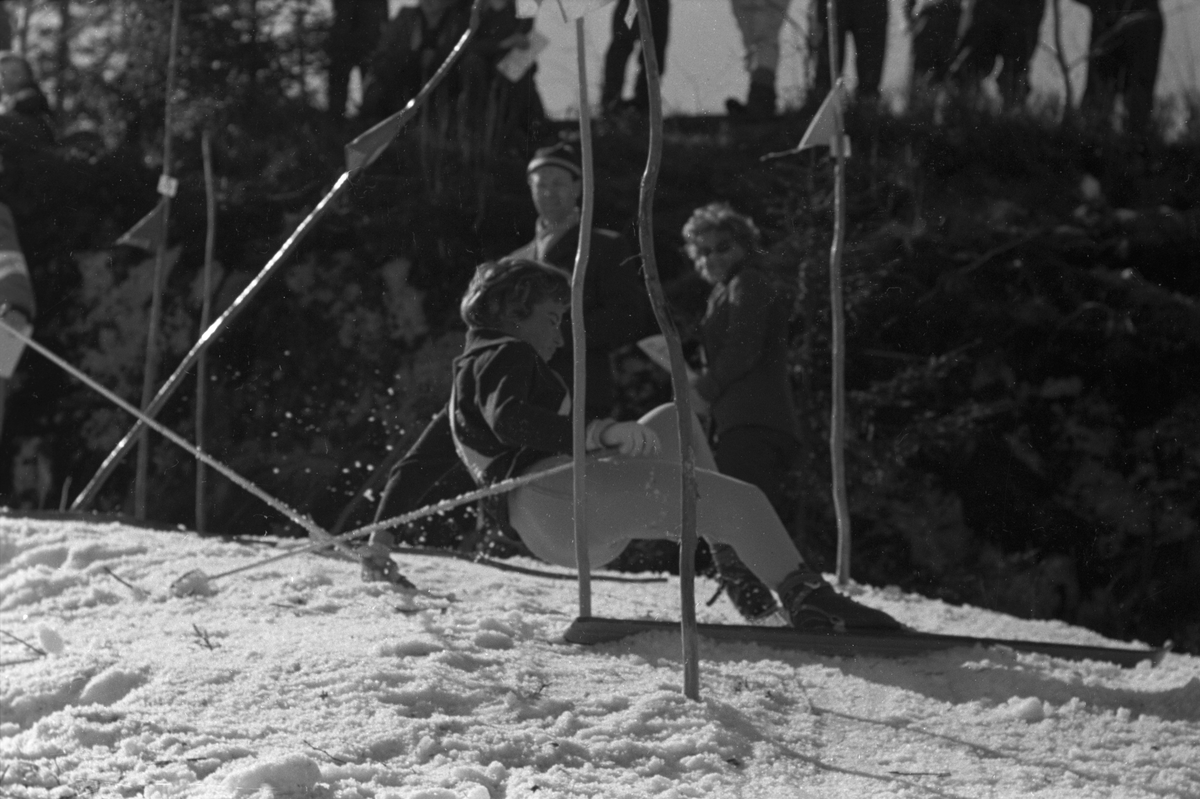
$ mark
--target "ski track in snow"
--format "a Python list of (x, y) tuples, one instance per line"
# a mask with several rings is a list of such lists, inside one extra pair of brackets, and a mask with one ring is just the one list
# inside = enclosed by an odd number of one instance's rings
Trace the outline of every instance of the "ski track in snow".
[[(1072, 662), (1002, 650), (956, 650), (900, 660), (827, 658), (751, 645), (701, 642), (701, 701), (683, 697), (679, 636), (652, 632), (612, 644), (584, 647), (564, 643), (561, 635), (576, 614), (577, 585), (441, 558), (407, 557), (400, 569), (417, 584), (447, 598), (407, 594), (360, 581), (356, 563), (310, 553), (208, 583), (214, 593), (176, 598), (170, 584), (194, 568), (212, 575), (263, 559), (298, 544), (252, 545), (117, 525), (4, 518), (0, 522), (0, 668), (0, 797), (291, 797), (411, 799), (525, 799), (529, 797), (1200, 797), (1200, 658), (1169, 654), (1158, 668)], [(1024, 620), (880, 588), (852, 586), (853, 595), (922, 630), (969, 635), (1123, 645), (1061, 622)], [(628, 618), (678, 618), (678, 580), (651, 584), (592, 583), (597, 614)], [(699, 577), (700, 622), (739, 622), (726, 600), (703, 606), (715, 585)]]

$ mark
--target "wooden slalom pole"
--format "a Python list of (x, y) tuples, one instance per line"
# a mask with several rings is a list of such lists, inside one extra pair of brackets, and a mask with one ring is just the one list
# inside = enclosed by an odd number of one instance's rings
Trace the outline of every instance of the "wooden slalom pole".
[(667, 342), (680, 443), (680, 494), (681, 516), (680, 545), (681, 638), (684, 670), (684, 692), (688, 699), (699, 700), (699, 662), (698, 633), (695, 606), (696, 501), (698, 495), (695, 468), (695, 456), (692, 432), (691, 386), (688, 380), (680, 337), (668, 310), (656, 262), (653, 237), (653, 203), (662, 154), (663, 125), (660, 75), (647, 0), (636, 0), (640, 40), (649, 98), (649, 141), (647, 160), (640, 187), (638, 233), (646, 284), (656, 319)]
[[(157, 243), (151, 293), (151, 301), (147, 328), (141, 399), (141, 409), (146, 410), (152, 402), (160, 357), (158, 342), (171, 203), (175, 184), (171, 175), (173, 102), (181, 8), (181, 0), (174, 0), (170, 28), (164, 116), (163, 151), (163, 164), (158, 190), (162, 197), (161, 235)], [(146, 517), (147, 488), (150, 450), (149, 431), (143, 430), (138, 440), (134, 500), (134, 517), (143, 522)]]
[[(830, 449), (832, 480), (832, 493), (838, 533), (837, 560), (837, 580), (840, 585), (848, 584), (850, 577), (851, 541), (851, 524), (846, 484), (844, 452), (846, 407), (845, 386), (845, 326), (842, 275), (841, 271), (845, 238), (846, 210), (844, 124), (840, 103), (834, 103), (835, 133), (832, 147), (835, 160), (835, 215), (830, 257), (831, 349), (832, 369), (830, 434)], [(827, 34), (829, 41), (831, 87), (835, 87), (840, 77), (838, 50), (837, 0), (827, 0)]]
[[(205, 255), (203, 272), (201, 314), (199, 325), (200, 330), (206, 330), (210, 322), (212, 300), (216, 218), (216, 201), (211, 152), (211, 137), (209, 129), (205, 129), (202, 134), (201, 144), (206, 195), (206, 222)], [(205, 450), (205, 420), (208, 390), (207, 381), (207, 360), (205, 352), (201, 352), (196, 363), (196, 405), (195, 409), (196, 445), (199, 450)], [(195, 508), (195, 524), (197, 533), (207, 532), (207, 482), (206, 465), (201, 461), (196, 463)]]
[(571, 284), (571, 312), (573, 368), (572, 429), (574, 539), (578, 580), (579, 617), (592, 616), (590, 561), (586, 520), (585, 430), (586, 382), (586, 344), (583, 306), (584, 282), (589, 259), (594, 209), (594, 180), (593, 147), (587, 85), (585, 26), (583, 16), (576, 19), (576, 38), (583, 191), (578, 245)]

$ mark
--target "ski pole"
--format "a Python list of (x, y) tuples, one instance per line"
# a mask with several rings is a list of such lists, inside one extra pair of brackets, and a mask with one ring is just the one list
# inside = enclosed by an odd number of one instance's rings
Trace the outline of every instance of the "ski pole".
[(330, 538), (329, 534), (307, 517), (269, 494), (219, 461), (198, 449), (173, 431), (148, 416), (42, 345), (20, 331), (15, 329), (0, 317), (0, 329), (14, 336), (75, 378), (138, 419), (139, 423), (149, 427), (188, 452), (261, 500), (316, 537)]
[(218, 579), (302, 554), (319, 550), (331, 546), (343, 545), (353, 540), (364, 537), (377, 530), (408, 523), (449, 510), (480, 499), (506, 492), (535, 481), (570, 469), (575, 464), (567, 462), (542, 471), (511, 478), (413, 511), (332, 537), (322, 529), (322, 538), (302, 547), (209, 577), (208, 580)]

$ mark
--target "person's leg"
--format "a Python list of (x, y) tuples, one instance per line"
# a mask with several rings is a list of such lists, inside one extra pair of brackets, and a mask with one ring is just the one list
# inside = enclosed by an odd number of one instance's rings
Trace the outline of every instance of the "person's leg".
[(789, 0), (733, 0), (734, 15), (742, 35), (745, 51), (746, 68), (750, 79), (750, 87), (745, 103), (731, 98), (725, 102), (729, 115), (757, 119), (774, 116), (776, 99), (775, 85), (776, 73), (779, 57), (779, 32), (786, 17)]
[(786, 520), (792, 516), (792, 502), (788, 484), (789, 476), (798, 455), (799, 445), (792, 437), (771, 428), (756, 426), (741, 426), (723, 432), (714, 448), (715, 464), (721, 473), (756, 486), (764, 493), (780, 518)]
[[(843, 631), (850, 629), (895, 629), (900, 626), (892, 617), (840, 595), (804, 562), (763, 493), (754, 486), (708, 470), (697, 469), (697, 534), (731, 546), (759, 579), (779, 592), (794, 626), (804, 629)], [(614, 559), (632, 539), (676, 540), (679, 528), (679, 463), (656, 459), (610, 456), (588, 459), (586, 516), (589, 562), (598, 567)], [(551, 563), (573, 568), (576, 562), (573, 532), (572, 469), (516, 489), (508, 495), (509, 521), (533, 554)], [(532, 473), (567, 461), (567, 456), (559, 456), (535, 463)]]
[(436, 492), (435, 501), (459, 495), (477, 487), (459, 458), (453, 442), (447, 409), (443, 408), (430, 421), (418, 439), (399, 462), (392, 467), (375, 515), (375, 522), (417, 509)]
[(605, 55), (600, 100), (602, 110), (611, 110), (621, 101), (627, 64), (638, 38), (638, 29), (636, 23), (632, 26), (626, 26), (625, 19), (630, 0), (618, 0), (613, 9), (611, 20), (611, 40)]
[(1138, 134), (1144, 133), (1152, 118), (1155, 85), (1158, 75), (1164, 31), (1164, 23), (1161, 11), (1156, 4), (1150, 4), (1151, 9), (1141, 12), (1147, 16), (1131, 24), (1124, 34), (1120, 54), (1124, 69), (1124, 79), (1123, 93), (1126, 112), (1126, 132)]
[[(817, 51), (813, 89), (816, 99), (823, 100), (832, 88), (827, 4), (819, 1), (816, 6), (815, 29), (811, 34), (817, 42), (816, 53)], [(839, 25), (838, 38), (839, 39), (837, 73), (841, 73), (845, 55), (845, 30)]]
[[(670, 0), (650, 0), (648, 2), (655, 53), (660, 76), (666, 74), (666, 50), (669, 34)], [(636, 107), (644, 112), (649, 108), (648, 84), (645, 72), (644, 54), (639, 59), (639, 65), (634, 94), (634, 102)]]
[[(454, 497), (475, 489), (476, 485), (457, 454), (451, 433), (447, 408), (443, 408), (434, 416), (416, 442), (392, 468), (378, 505), (373, 521), (377, 522), (415, 510), (424, 504)], [(391, 561), (388, 555), (394, 543), (394, 537), (390, 529), (381, 529), (372, 533), (367, 543), (367, 554), (364, 560), (364, 578), (379, 579), (375, 571), (386, 568)]]
[(852, 22), (849, 28), (854, 40), (856, 55), (857, 95), (866, 98), (878, 98), (885, 60), (888, 24), (888, 9), (887, 0), (859, 0), (848, 6)]
[[(762, 491), (785, 526), (793, 514), (787, 480), (797, 453), (798, 444), (788, 436), (770, 428), (755, 426), (743, 426), (723, 432), (714, 448), (716, 464), (721, 473), (754, 485)], [(726, 544), (709, 542), (722, 587), (742, 615), (749, 619), (757, 619), (769, 615), (777, 609), (775, 599), (768, 588), (741, 562), (733, 548)]]
[[(587, 526), (589, 558), (598, 567), (618, 556), (631, 539), (676, 539), (679, 526), (679, 464), (667, 460), (613, 456), (590, 460), (587, 465)], [(761, 581), (774, 588), (799, 567), (803, 561), (763, 493), (753, 486), (709, 470), (697, 469), (697, 534), (713, 541), (729, 544)], [(573, 536), (572, 473), (571, 469), (515, 490), (509, 497), (509, 521), (533, 554), (549, 562), (571, 567), (576, 563)], [(565, 461), (566, 455), (541, 461), (530, 469), (534, 472)]]

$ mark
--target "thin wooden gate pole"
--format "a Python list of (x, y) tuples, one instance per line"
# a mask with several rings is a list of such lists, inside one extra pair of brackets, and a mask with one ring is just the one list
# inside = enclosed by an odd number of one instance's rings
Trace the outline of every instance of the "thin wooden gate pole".
[(586, 366), (586, 352), (583, 304), (583, 290), (590, 249), (594, 208), (594, 174), (590, 112), (588, 100), (584, 18), (576, 18), (576, 38), (583, 188), (579, 238), (572, 280), (571, 313), (573, 363), (573, 386), (572, 409), (574, 535), (578, 579), (579, 617), (592, 616), (590, 561), (586, 523), (585, 426)]
[[(212, 286), (215, 251), (216, 201), (212, 164), (210, 131), (206, 129), (202, 134), (201, 144), (206, 195), (206, 223), (205, 254), (203, 272), (201, 313), (199, 327), (201, 331), (206, 330), (210, 323), (212, 300)], [(195, 424), (197, 450), (206, 451), (205, 418), (207, 407), (207, 363), (206, 352), (201, 352), (197, 360)], [(196, 531), (203, 534), (207, 528), (207, 481), (206, 464), (199, 460), (196, 465), (195, 508)]]
[[(159, 330), (171, 203), (174, 190), (171, 176), (173, 100), (181, 9), (180, 0), (174, 0), (170, 28), (164, 118), (162, 173), (158, 189), (162, 196), (161, 234), (157, 243), (151, 293), (151, 301), (147, 327), (142, 389), (140, 406), (144, 413), (152, 403), (160, 358), (159, 345)], [(149, 430), (143, 430), (138, 441), (135, 478), (134, 515), (137, 520), (144, 521), (146, 517), (147, 490), (150, 450)]]
[(649, 98), (649, 143), (647, 161), (640, 188), (638, 233), (646, 284), (656, 318), (668, 345), (673, 390), (677, 413), (681, 463), (680, 478), (681, 529), (680, 540), (681, 637), (684, 671), (684, 693), (690, 699), (699, 700), (699, 657), (694, 585), (695, 554), (697, 546), (696, 523), (696, 500), (697, 494), (690, 386), (679, 335), (668, 311), (655, 256), (653, 236), (653, 202), (662, 154), (663, 126), (659, 67), (654, 44), (652, 24), (647, 0), (636, 0), (641, 47)]
[[(844, 585), (850, 580), (851, 528), (846, 483), (844, 454), (846, 405), (845, 390), (845, 324), (842, 277), (841, 271), (845, 237), (845, 178), (844, 123), (840, 103), (834, 103), (836, 123), (832, 146), (835, 162), (835, 215), (830, 257), (830, 290), (832, 337), (831, 349), (832, 367), (830, 443), (833, 500), (838, 533), (837, 562), (837, 577), (839, 584)], [(838, 50), (837, 0), (827, 0), (827, 32), (829, 47), (831, 85), (835, 86), (840, 76)]]

